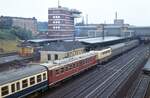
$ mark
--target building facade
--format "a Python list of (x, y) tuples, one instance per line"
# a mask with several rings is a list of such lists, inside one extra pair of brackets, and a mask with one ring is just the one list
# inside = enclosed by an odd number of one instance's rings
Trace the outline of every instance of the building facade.
[(44, 62), (51, 61), (59, 60), (70, 57), (81, 54), (83, 53), (85, 48), (84, 45), (79, 42), (75, 41), (77, 42), (74, 41), (72, 42), (59, 42), (51, 43), (48, 45), (44, 47), (43, 48), (40, 52), (40, 62)]
[(48, 37), (51, 38), (60, 38), (73, 37), (74, 35), (75, 30), (74, 27), (74, 19), (80, 17), (78, 16), (82, 13), (74, 9), (70, 9), (58, 6), (60, 7), (57, 8), (49, 8), (48, 11)]
[(0, 22), (4, 23), (4, 25), (11, 27), (20, 27), (27, 30), (31, 31), (33, 35), (36, 35), (37, 31), (37, 19), (35, 17), (31, 18), (27, 18), (17, 17), (3, 16), (0, 17)]

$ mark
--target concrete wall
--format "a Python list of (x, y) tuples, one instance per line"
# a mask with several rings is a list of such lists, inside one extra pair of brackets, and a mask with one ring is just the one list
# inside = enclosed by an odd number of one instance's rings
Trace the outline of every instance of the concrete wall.
[(71, 51), (65, 52), (63, 52), (59, 51), (61, 52), (55, 51), (40, 51), (40, 62), (47, 62), (48, 60), (48, 54), (52, 55), (51, 56), (51, 61), (54, 61), (55, 59), (55, 55), (58, 55), (58, 60), (64, 59), (65, 58), (70, 57), (81, 54), (84, 52), (84, 48), (78, 48), (80, 49), (76, 49)]

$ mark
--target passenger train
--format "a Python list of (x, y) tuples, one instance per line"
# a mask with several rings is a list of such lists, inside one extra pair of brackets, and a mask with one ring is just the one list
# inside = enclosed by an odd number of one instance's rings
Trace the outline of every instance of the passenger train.
[(138, 45), (140, 41), (136, 40), (135, 40), (115, 45), (113, 45), (105, 49), (95, 51), (91, 51), (83, 54), (61, 60), (57, 60), (52, 62), (45, 63), (37, 65), (28, 66), (23, 68), (18, 69), (0, 73), (0, 98), (13, 98), (24, 97), (32, 93), (43, 90), (56, 84), (65, 79), (80, 73), (81, 72), (94, 66), (115, 56), (132, 48)]

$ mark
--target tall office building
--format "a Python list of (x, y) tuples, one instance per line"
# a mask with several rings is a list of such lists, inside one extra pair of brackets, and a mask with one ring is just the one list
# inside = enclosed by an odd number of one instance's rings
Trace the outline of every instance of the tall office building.
[(64, 38), (73, 37), (74, 35), (75, 30), (74, 23), (74, 19), (80, 17), (81, 12), (75, 9), (70, 9), (63, 7), (59, 6), (56, 8), (49, 8), (48, 11), (48, 35), (46, 35), (50, 38)]

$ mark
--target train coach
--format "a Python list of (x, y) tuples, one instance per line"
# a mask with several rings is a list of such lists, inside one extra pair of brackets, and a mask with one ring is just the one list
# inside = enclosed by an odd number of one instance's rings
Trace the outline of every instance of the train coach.
[(52, 85), (60, 81), (72, 76), (81, 72), (97, 64), (96, 59), (96, 55), (92, 53), (87, 53), (83, 54), (72, 57), (61, 60), (54, 61), (53, 63), (42, 64), (42, 65), (47, 67), (48, 69), (48, 77), (49, 85)]
[(134, 47), (138, 45), (138, 41), (136, 40), (132, 41), (130, 41), (126, 43), (115, 45), (117, 46), (111, 46), (105, 49), (104, 49), (97, 51), (93, 51), (75, 56), (63, 59), (64, 60), (58, 60), (45, 63), (39, 65), (27, 66), (19, 69), (13, 70), (6, 72), (0, 73), (0, 98), (5, 98), (3, 97), (10, 98), (14, 98), (23, 97), (35, 92), (39, 91), (50, 86), (54, 85), (59, 82), (67, 78), (75, 75), (85, 70), (90, 68), (100, 62), (102, 62), (118, 54)]
[(143, 73), (149, 75), (150, 75), (150, 57), (145, 65), (144, 65), (143, 69)]
[(48, 83), (47, 70), (44, 66), (26, 66), (28, 67), (24, 67), (16, 70), (11, 70), (7, 72), (4, 72), (0, 73), (0, 98), (14, 98), (23, 97), (35, 92), (36, 92), (47, 87)]

